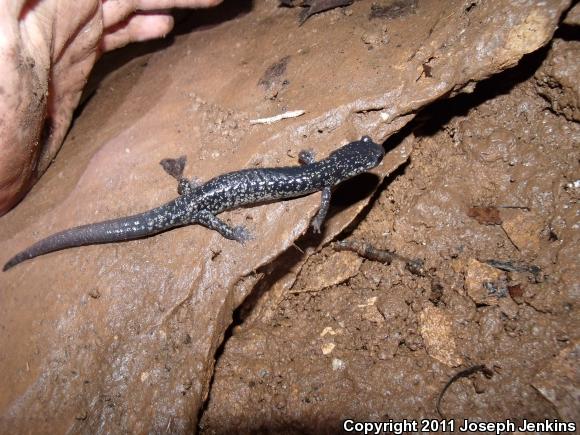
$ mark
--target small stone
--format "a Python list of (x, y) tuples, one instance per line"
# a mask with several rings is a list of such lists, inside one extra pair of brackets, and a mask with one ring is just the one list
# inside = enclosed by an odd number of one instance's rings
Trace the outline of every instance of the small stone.
[(511, 298), (507, 297), (508, 298), (501, 298), (497, 301), (501, 312), (511, 319), (515, 319), (517, 317), (519, 306)]
[(332, 327), (328, 326), (323, 329), (324, 330), (320, 333), (320, 337), (323, 337), (328, 334), (331, 335), (335, 335), (336, 333), (333, 329)]
[(384, 322), (384, 318), (375, 305), (368, 305), (370, 306), (365, 306), (363, 313), (363, 318), (371, 322), (376, 323), (380, 323)]
[(327, 355), (331, 353), (334, 349), (336, 347), (335, 343), (332, 343), (331, 342), (323, 344), (321, 348), (323, 355)]
[(381, 295), (376, 304), (378, 310), (381, 314), (386, 322), (391, 323), (398, 319), (403, 320), (407, 318), (409, 314), (409, 307), (398, 291), (390, 291)]
[(524, 289), (523, 285), (519, 284), (513, 284), (515, 285), (508, 286), (508, 291), (511, 297), (515, 299), (517, 299), (522, 298), (524, 293)]
[[(343, 251), (341, 252), (336, 252), (330, 256), (327, 260), (316, 265), (306, 285), (303, 284), (305, 288), (297, 292), (315, 292), (331, 286), (339, 284), (358, 274), (359, 269), (362, 263), (362, 258), (352, 252)], [(300, 288), (300, 283), (297, 283), (295, 287)]]
[(469, 296), (476, 304), (491, 305), (499, 305), (498, 298), (504, 298), (508, 295), (507, 278), (506, 274), (495, 268), (486, 264), (480, 262), (474, 259), (470, 259), (467, 266), (467, 270), (465, 280), (465, 287)]
[(431, 306), (424, 309), (420, 315), (420, 332), (424, 342), (427, 352), (430, 356), (447, 365), (452, 367), (456, 367), (462, 364), (463, 360), (459, 355), (457, 350), (453, 332), (453, 322), (447, 313), (441, 309)]
[(332, 363), (332, 369), (335, 371), (342, 370), (346, 367), (346, 363), (342, 360), (337, 358), (333, 358)]
[(502, 227), (511, 241), (523, 254), (536, 254), (539, 252), (541, 243), (541, 233), (545, 226), (543, 221), (537, 216), (532, 213), (519, 210), (507, 210), (503, 215), (503, 220)]

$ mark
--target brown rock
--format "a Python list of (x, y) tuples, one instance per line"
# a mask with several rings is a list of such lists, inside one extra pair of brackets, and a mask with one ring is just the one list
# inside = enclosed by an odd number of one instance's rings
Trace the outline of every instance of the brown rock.
[(540, 371), (536, 376), (532, 384), (544, 397), (552, 403), (557, 410), (562, 420), (569, 421), (580, 421), (580, 372), (578, 368), (580, 365), (580, 343), (576, 342), (559, 352), (559, 355), (552, 359), (545, 368)]
[(472, 207), (468, 209), (467, 214), (470, 217), (474, 219), (479, 223), (483, 225), (499, 225), (502, 223), (498, 207)]
[(503, 220), (502, 227), (505, 231), (511, 241), (522, 253), (534, 255), (538, 253), (541, 245), (541, 233), (545, 226), (541, 218), (530, 212), (526, 212), (521, 210), (513, 210), (507, 209), (503, 215)]
[(424, 342), (427, 352), (430, 356), (447, 365), (454, 367), (461, 365), (463, 361), (456, 347), (452, 320), (444, 310), (434, 307), (427, 307), (420, 313), (420, 332)]
[[(523, 56), (548, 42), (570, 1), (480, 2), (466, 10), (464, 1), (420, 2), (410, 15), (368, 19), (372, 0), (359, 0), (348, 8), (353, 12), (326, 26), (327, 13), (318, 15), (298, 31), (293, 14), (281, 14), (273, 2), (255, 1), (250, 12), (235, 18), (212, 26), (184, 23), (195, 31), (180, 34), (164, 49), (147, 51), (146, 66), (134, 45), (107, 58), (125, 64), (103, 81), (76, 121), (53, 165), (25, 200), (14, 210), (0, 219), (1, 262), (43, 236), (71, 226), (132, 214), (154, 207), (176, 196), (174, 183), (157, 165), (162, 158), (188, 155), (186, 174), (205, 180), (222, 173), (247, 167), (295, 165), (298, 150), (312, 148), (322, 157), (341, 144), (367, 134), (380, 143), (407, 124), (422, 107), (516, 64)], [(247, 223), (257, 238), (243, 247), (199, 226), (186, 227), (138, 241), (77, 248), (43, 256), (0, 275), (0, 314), (3, 330), (0, 341), (3, 382), (0, 394), (0, 424), (4, 432), (143, 432), (192, 432), (209, 387), (216, 351), (231, 320), (232, 312), (252, 288), (256, 270), (274, 260), (305, 232), (319, 204), (319, 194), (303, 198), (237, 210), (220, 216), (236, 224)], [(356, 201), (328, 218), (321, 244), (338, 234), (364, 206), (377, 182), (407, 160), (414, 141), (408, 140), (390, 150), (372, 183), (353, 182)], [(257, 84), (267, 68), (291, 55), (275, 93)], [(300, 108), (307, 111), (306, 115), (267, 126), (249, 126), (249, 120)], [(370, 51), (360, 38), (375, 31), (388, 23), (389, 40)], [(458, 363), (452, 350), (442, 348), (450, 364)], [(426, 338), (436, 326), (425, 320)], [(99, 288), (99, 299), (86, 296), (94, 288)], [(236, 8), (240, 2), (224, 2), (223, 8)], [(445, 327), (435, 337), (448, 337)]]
[(311, 280), (307, 283), (301, 283), (299, 280), (296, 284), (297, 289), (295, 293), (306, 292), (315, 292), (331, 286), (339, 284), (356, 275), (362, 263), (362, 258), (351, 252), (343, 251), (334, 253), (324, 261), (316, 265), (315, 280)]
[(470, 298), (477, 304), (494, 305), (499, 305), (499, 298), (504, 298), (508, 295), (507, 282), (507, 278), (505, 274), (497, 269), (473, 259), (470, 259), (467, 266), (465, 281), (465, 287)]
[(539, 93), (543, 96), (551, 103), (551, 107), (554, 112), (562, 114), (569, 120), (580, 121), (580, 79), (580, 62), (577, 61), (580, 57), (580, 41), (573, 41), (555, 40), (549, 54), (542, 66), (535, 75)]
[(580, 26), (580, 4), (576, 4), (566, 15), (565, 19), (563, 21), (564, 24), (574, 26)]

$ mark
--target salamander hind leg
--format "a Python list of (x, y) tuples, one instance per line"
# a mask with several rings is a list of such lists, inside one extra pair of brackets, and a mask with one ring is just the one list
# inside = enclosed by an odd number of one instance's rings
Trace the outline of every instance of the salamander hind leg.
[(193, 217), (192, 221), (213, 230), (217, 231), (224, 237), (228, 239), (237, 241), (243, 244), (253, 238), (248, 229), (244, 226), (231, 227), (220, 219), (208, 211), (201, 211)]
[(189, 180), (185, 178), (180, 178), (177, 190), (179, 195), (187, 195), (191, 193), (195, 188), (199, 187), (202, 183), (201, 181), (195, 178), (193, 178)]
[(160, 164), (167, 173), (178, 181), (178, 194), (180, 195), (189, 194), (194, 188), (198, 187), (201, 183), (199, 180), (195, 179), (188, 180), (183, 176), (183, 172), (185, 167), (186, 161), (186, 156), (181, 156), (176, 159), (168, 158), (161, 160)]
[(322, 225), (323, 224), (329, 209), (331, 197), (331, 187), (325, 187), (322, 191), (321, 205), (315, 217), (312, 222), (313, 231), (320, 234)]
[(245, 226), (241, 225), (233, 227), (233, 232), (234, 240), (235, 240), (242, 244), (253, 239), (253, 237), (250, 231)]

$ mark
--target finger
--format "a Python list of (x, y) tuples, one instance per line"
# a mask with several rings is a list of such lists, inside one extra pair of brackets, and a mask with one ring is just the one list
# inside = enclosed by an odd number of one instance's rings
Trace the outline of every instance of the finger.
[(117, 25), (123, 21), (137, 9), (138, 0), (105, 0), (102, 5), (103, 17), (103, 24), (105, 29)]
[(136, 11), (146, 11), (175, 8), (202, 8), (214, 6), (220, 3), (223, 0), (105, 0), (103, 4), (103, 20), (105, 29), (109, 27), (114, 26), (125, 20), (129, 15)]
[(139, 13), (132, 16), (124, 22), (118, 25), (113, 27), (104, 35), (102, 43), (102, 50), (109, 51), (124, 46), (132, 42), (143, 41), (156, 38), (163, 37), (172, 30), (174, 23), (173, 17), (166, 13), (144, 14)]
[(223, 1), (221, 0), (137, 0), (138, 8), (144, 10), (164, 9), (175, 8), (200, 8), (211, 7), (217, 5)]

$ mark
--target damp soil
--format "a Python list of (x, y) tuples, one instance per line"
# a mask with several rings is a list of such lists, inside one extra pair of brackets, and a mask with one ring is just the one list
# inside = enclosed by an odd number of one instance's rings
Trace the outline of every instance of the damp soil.
[[(549, 47), (527, 57), (515, 68), (478, 84), (472, 92), (428, 105), (411, 124), (391, 140), (413, 137), (414, 148), (409, 162), (388, 178), (361, 219), (337, 238), (390, 254), (383, 258), (359, 252), (344, 252), (331, 243), (308, 257), (290, 288), (257, 304), (251, 297), (237, 312), (237, 320), (218, 355), (209, 395), (198, 426), (201, 434), (240, 433), (337, 433), (345, 420), (370, 421), (441, 419), (512, 422), (578, 419), (578, 404), (573, 393), (578, 387), (577, 356), (570, 361), (578, 339), (578, 270), (579, 128), (569, 99), (574, 94), (553, 77), (568, 75), (576, 63), (554, 61), (568, 57), (576, 42), (556, 38)], [(445, 392), (437, 412), (437, 399), (448, 381), (462, 370), (482, 365), (486, 368), (458, 378)], [(279, 276), (295, 265), (283, 257), (275, 265)]]
[[(316, 238), (306, 230), (319, 205), (319, 194), (223, 213), (226, 222), (248, 225), (257, 237), (243, 247), (195, 224), (133, 242), (82, 247), (39, 257), (0, 276), (0, 373), (0, 433), (340, 433), (344, 421), (417, 421), (428, 418), (482, 421), (579, 421), (578, 256), (579, 141), (578, 34), (580, 7), (559, 19), (569, 6), (569, 0), (514, 2), (385, 0), (309, 1), (308, 18), (300, 27), (301, 1), (280, 9), (278, 0), (231, 1), (202, 13), (204, 19), (181, 17), (174, 36), (145, 46), (129, 46), (102, 59), (103, 78), (96, 74), (60, 154), (23, 202), (0, 222), (0, 250), (6, 258), (44, 236), (69, 227), (147, 210), (175, 197), (175, 182), (159, 167), (159, 160), (187, 155), (186, 175), (204, 180), (239, 168), (294, 165), (302, 148), (324, 156), (337, 146), (367, 134), (389, 151), (376, 171), (337, 187), (323, 234)], [(303, 108), (305, 115), (270, 125), (254, 125), (250, 121)]]

